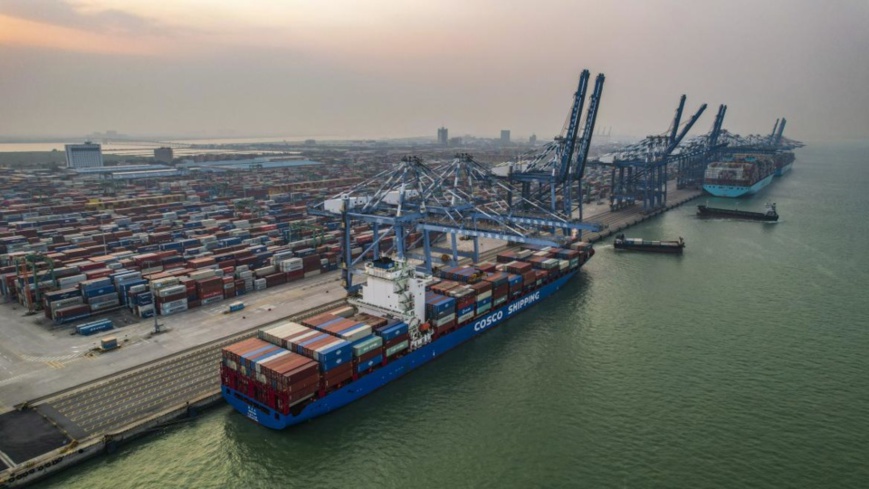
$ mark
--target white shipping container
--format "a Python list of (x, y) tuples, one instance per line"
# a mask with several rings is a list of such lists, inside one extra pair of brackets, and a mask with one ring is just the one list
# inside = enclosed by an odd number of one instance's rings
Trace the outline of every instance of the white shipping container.
[(88, 298), (88, 304), (93, 305), (98, 304), (106, 302), (117, 301), (119, 298), (117, 293), (113, 292), (99, 296)]
[(339, 336), (344, 339), (351, 342), (356, 341), (371, 335), (372, 333), (372, 329), (370, 325), (363, 324), (358, 327), (352, 329), (348, 331), (341, 332)]
[(50, 311), (54, 312), (55, 311), (61, 308), (69, 306), (83, 304), (83, 299), (81, 296), (77, 296), (52, 302), (49, 305)]
[(70, 288), (87, 279), (85, 274), (70, 276), (57, 279), (59, 289), (63, 289)]
[(167, 310), (176, 308), (182, 306), (187, 307), (187, 298), (183, 298), (178, 300), (160, 304), (160, 310)]
[(254, 272), (257, 277), (261, 277), (272, 274), (276, 271), (274, 266), (266, 266), (255, 270), (255, 272)]
[(176, 309), (161, 311), (161, 315), (165, 315), (163, 316), (174, 314), (180, 312), (186, 311), (188, 308), (186, 304)]
[(182, 293), (186, 293), (186, 287), (183, 285), (173, 285), (167, 287), (161, 288), (157, 290), (156, 295), (159, 297), (165, 297), (176, 294)]
[(195, 272), (189, 273), (189, 277), (194, 280), (202, 280), (211, 278), (215, 276), (215, 269), (203, 269)]
[(119, 305), (120, 303), (119, 299), (115, 298), (114, 300), (106, 302), (102, 302), (97, 304), (90, 304), (90, 308), (92, 312), (111, 308)]

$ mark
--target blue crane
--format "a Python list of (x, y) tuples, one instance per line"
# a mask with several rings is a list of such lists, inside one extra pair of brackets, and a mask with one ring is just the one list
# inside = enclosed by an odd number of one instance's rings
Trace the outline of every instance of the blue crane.
[(708, 164), (714, 160), (722, 148), (727, 145), (718, 143), (720, 137), (727, 106), (722, 103), (719, 108), (711, 129), (706, 135), (697, 137), (685, 142), (679, 152), (671, 156), (671, 162), (676, 163), (677, 170), (676, 175), (677, 189), (702, 186), (705, 171)]
[[(581, 203), (581, 185), (602, 94), (605, 77), (602, 73), (596, 77), (594, 88), (589, 98), (589, 103), (582, 132), (580, 136), (581, 118), (589, 83), (590, 74), (588, 70), (582, 70), (577, 89), (574, 94), (572, 106), (561, 135), (545, 146), (539, 152), (526, 156), (516, 163), (505, 165), (507, 170), (501, 177), (517, 189), (508, 193), (508, 205), (511, 209), (518, 203), (520, 211), (527, 210), (531, 207), (541, 207), (568, 220), (581, 219), (581, 205), (574, 205)], [(520, 195), (519, 202), (514, 202), (513, 194)]]
[(676, 110), (672, 125), (666, 134), (649, 136), (638, 143), (629, 146), (612, 156), (610, 205), (613, 210), (633, 205), (638, 200), (642, 200), (644, 213), (665, 206), (667, 193), (668, 165), (671, 161), (671, 155), (676, 149), (708, 106), (703, 103), (687, 122), (681, 124), (686, 96), (682, 95)]

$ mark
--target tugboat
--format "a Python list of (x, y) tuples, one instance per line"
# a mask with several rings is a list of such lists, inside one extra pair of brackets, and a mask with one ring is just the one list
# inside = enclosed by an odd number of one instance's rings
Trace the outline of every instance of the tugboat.
[(685, 246), (684, 240), (681, 236), (678, 241), (671, 240), (665, 241), (648, 241), (636, 238), (625, 238), (624, 234), (618, 234), (614, 241), (614, 248), (620, 250), (628, 250), (675, 254), (681, 254)]
[(778, 220), (779, 216), (777, 212), (775, 203), (767, 203), (765, 212), (757, 212), (743, 211), (736, 209), (728, 209), (708, 207), (707, 205), (698, 205), (698, 217), (722, 217), (757, 221), (774, 222)]

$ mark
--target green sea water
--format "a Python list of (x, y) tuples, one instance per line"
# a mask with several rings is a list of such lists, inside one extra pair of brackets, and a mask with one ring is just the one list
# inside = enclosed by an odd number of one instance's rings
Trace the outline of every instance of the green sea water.
[[(198, 419), (123, 447), (120, 451), (55, 476), (38, 487), (105, 489), (152, 487), (252, 488), (265, 487), (547, 487), (824, 488), (869, 487), (869, 194), (869, 143), (817, 144), (798, 150), (794, 169), (752, 198), (738, 200), (740, 209), (762, 210), (766, 201), (777, 202), (781, 220), (776, 224), (695, 219), (697, 200), (626, 231), (627, 236), (666, 240), (683, 236), (688, 246), (682, 257), (615, 252), (609, 240), (596, 245), (597, 254), (571, 284), (544, 303), (353, 405), (304, 425), (279, 432), (263, 429), (223, 405)], [(734, 205), (734, 200), (709, 198), (710, 205)]]

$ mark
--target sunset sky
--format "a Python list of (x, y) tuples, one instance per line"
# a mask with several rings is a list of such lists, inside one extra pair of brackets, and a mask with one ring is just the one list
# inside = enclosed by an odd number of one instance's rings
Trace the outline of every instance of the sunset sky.
[(560, 132), (581, 69), (607, 74), (598, 126), (613, 126), (613, 134), (640, 135), (665, 132), (680, 94), (686, 93), (691, 112), (703, 101), (711, 105), (695, 132), (706, 132), (720, 102), (729, 106), (725, 127), (741, 134), (769, 132), (777, 116), (788, 117), (788, 136), (808, 140), (866, 138), (869, 128), (869, 1), (762, 0), (696, 1), (656, 0), (573, 1), (457, 0), (422, 1), (346, 0), (317, 1), (271, 0), (0, 0), (0, 136), (71, 136), (112, 129), (127, 134), (190, 136), (339, 136), (390, 137), (434, 135), (438, 126), (447, 125), (451, 134), (496, 137), (499, 129), (511, 129), (516, 137), (550, 138)]

